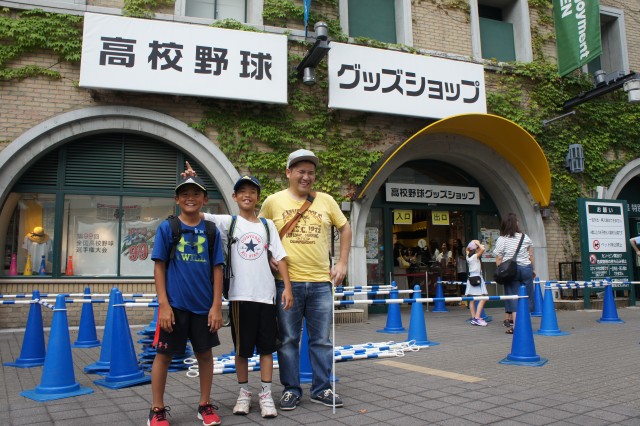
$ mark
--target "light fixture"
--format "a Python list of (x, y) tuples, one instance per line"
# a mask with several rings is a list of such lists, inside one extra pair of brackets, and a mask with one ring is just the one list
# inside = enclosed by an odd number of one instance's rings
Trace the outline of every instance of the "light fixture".
[(625, 82), (623, 86), (624, 90), (628, 95), (628, 101), (631, 103), (640, 103), (640, 78), (636, 78)]
[(568, 152), (565, 159), (565, 166), (569, 172), (574, 173), (580, 173), (584, 172), (584, 159), (582, 145), (580, 144), (570, 144)]
[(315, 72), (315, 68), (319, 65), (321, 61), (327, 54), (330, 49), (328, 38), (328, 27), (325, 22), (319, 21), (313, 26), (316, 34), (316, 40), (314, 44), (296, 68), (296, 74), (298, 78), (302, 80), (305, 85), (312, 85), (316, 83)]

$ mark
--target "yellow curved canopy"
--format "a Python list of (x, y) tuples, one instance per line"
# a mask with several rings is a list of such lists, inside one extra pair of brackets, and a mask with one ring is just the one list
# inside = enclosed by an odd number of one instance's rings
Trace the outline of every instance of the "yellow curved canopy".
[(361, 187), (356, 198), (362, 198), (370, 185), (376, 177), (387, 165), (396, 154), (407, 147), (414, 138), (428, 134), (445, 133), (460, 135), (475, 140), (488, 146), (497, 152), (517, 170), (528, 186), (533, 198), (541, 206), (549, 206), (551, 190), (551, 177), (549, 167), (544, 153), (534, 138), (525, 130), (514, 122), (499, 116), (488, 114), (465, 114), (448, 117), (433, 123), (419, 131), (397, 147)]

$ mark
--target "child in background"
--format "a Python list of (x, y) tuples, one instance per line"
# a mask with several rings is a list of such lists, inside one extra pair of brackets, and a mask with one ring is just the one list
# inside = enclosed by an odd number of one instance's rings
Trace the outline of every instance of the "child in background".
[[(466, 249), (469, 278), (474, 277), (480, 277), (480, 285), (476, 286), (472, 286), (468, 279), (466, 287), (465, 296), (484, 296), (488, 294), (484, 280), (481, 273), (481, 254), (485, 251), (485, 247), (477, 240), (473, 240), (468, 245)], [(472, 317), (471, 324), (475, 326), (487, 326), (487, 323), (481, 318), (482, 310), (486, 302), (484, 299), (478, 302), (477, 310), (475, 301), (471, 301), (469, 305)]]

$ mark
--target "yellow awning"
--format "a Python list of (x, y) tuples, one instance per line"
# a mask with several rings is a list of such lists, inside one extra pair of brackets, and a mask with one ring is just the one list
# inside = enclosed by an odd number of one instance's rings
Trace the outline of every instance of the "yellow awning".
[(534, 138), (525, 130), (517, 124), (505, 118), (489, 114), (463, 114), (442, 119), (422, 129), (397, 147), (360, 187), (356, 198), (362, 198), (370, 185), (376, 177), (390, 162), (396, 154), (407, 147), (413, 139), (430, 134), (442, 133), (457, 134), (477, 141), (488, 146), (497, 152), (517, 170), (528, 186), (533, 198), (541, 206), (548, 206), (551, 194), (551, 177), (549, 167), (544, 153)]

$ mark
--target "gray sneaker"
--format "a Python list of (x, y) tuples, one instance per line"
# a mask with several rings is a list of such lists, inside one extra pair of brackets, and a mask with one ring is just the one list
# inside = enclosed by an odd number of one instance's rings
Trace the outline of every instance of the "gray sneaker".
[(332, 389), (329, 388), (310, 398), (311, 402), (318, 403), (322, 404), (329, 407), (334, 407), (334, 394), (335, 396), (335, 407), (343, 407), (343, 401), (338, 395), (333, 393)]
[(290, 411), (296, 408), (300, 401), (300, 397), (294, 393), (290, 391), (285, 391), (280, 400), (280, 409), (284, 411)]

